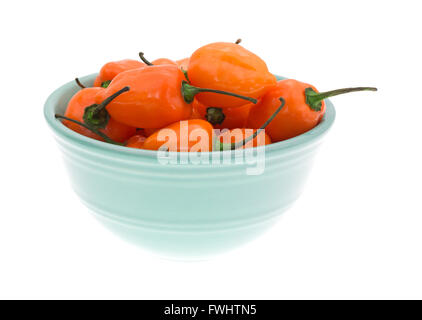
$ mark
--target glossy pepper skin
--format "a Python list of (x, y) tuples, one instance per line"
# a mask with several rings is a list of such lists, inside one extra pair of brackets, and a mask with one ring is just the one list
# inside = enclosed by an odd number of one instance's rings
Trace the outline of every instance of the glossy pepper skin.
[[(192, 113), (190, 119), (205, 119), (205, 115), (199, 112), (198, 104), (200, 104), (195, 98), (194, 101), (192, 103)], [(200, 107), (202, 108), (203, 105), (201, 103)], [(206, 111), (205, 112), (206, 114)]]
[(137, 134), (129, 138), (126, 144), (126, 147), (142, 149), (145, 141), (146, 139), (146, 137), (141, 134)]
[(161, 129), (162, 128), (145, 128), (144, 131), (146, 137), (148, 137), (157, 131)]
[[(95, 103), (95, 96), (106, 89), (99, 87), (94, 87), (92, 88), (86, 88), (79, 91), (72, 97), (68, 104), (65, 115), (67, 117), (80, 122), (83, 122), (83, 115), (86, 107)], [(136, 128), (122, 124), (110, 118), (105, 128), (99, 130), (117, 142), (123, 142), (136, 133)], [(104, 139), (86, 128), (72, 122), (64, 120), (62, 123), (72, 130), (86, 136), (97, 140), (104, 141)]]
[(308, 131), (317, 125), (325, 113), (325, 103), (321, 100), (321, 107), (319, 111), (312, 109), (306, 102), (305, 89), (310, 88), (317, 92), (316, 88), (311, 85), (291, 79), (278, 81), (276, 86), (267, 92), (259, 103), (251, 108), (247, 123), (247, 127), (257, 128), (266, 121), (267, 118), (276, 110), (279, 105), (279, 97), (282, 96), (286, 102), (284, 107), (267, 127), (266, 132), (271, 138), (273, 142), (285, 140), (296, 136)]
[[(247, 122), (249, 114), (251, 107), (255, 104), (251, 103), (245, 104), (239, 107), (231, 108), (219, 108), (211, 107), (211, 111), (209, 107), (201, 103), (196, 99), (192, 102), (193, 112), (198, 119), (204, 119), (208, 121), (212, 124), (214, 128), (219, 129), (229, 129), (242, 128), (246, 127)], [(216, 111), (220, 117), (212, 117), (212, 111)]]
[(106, 83), (112, 80), (120, 73), (129, 70), (140, 68), (147, 66), (142, 62), (136, 60), (126, 59), (125, 60), (115, 61), (107, 63), (102, 67), (99, 73), (94, 82), (94, 87), (100, 87), (104, 83)]
[(111, 117), (117, 121), (133, 127), (144, 128), (162, 128), (177, 121), (189, 119), (192, 111), (192, 106), (184, 101), (181, 90), (181, 85), (185, 78), (183, 73), (176, 65), (158, 65), (126, 71), (121, 73), (115, 77), (109, 87), (96, 96), (97, 102), (104, 100), (104, 98), (116, 92), (120, 89), (127, 86), (131, 88), (129, 91), (121, 95), (107, 105), (107, 110)]
[[(142, 147), (143, 149), (154, 150), (159, 150), (165, 143), (169, 151), (200, 151), (205, 152), (212, 151), (213, 135), (213, 126), (208, 122), (204, 120), (194, 119), (184, 121), (179, 121), (157, 131), (146, 139)], [(200, 150), (192, 150), (200, 141), (204, 142), (200, 146), (204, 147)], [(168, 138), (166, 135), (169, 131), (165, 130), (171, 130), (175, 139)], [(160, 141), (160, 134), (164, 140), (165, 141)], [(182, 136), (185, 142), (181, 143)], [(204, 141), (201, 138), (207, 139)], [(196, 133), (200, 135), (195, 135)]]
[[(226, 143), (226, 144), (239, 142), (245, 139), (257, 131), (257, 129), (235, 128), (236, 129), (227, 130), (217, 137), (221, 143)], [(272, 143), (271, 139), (267, 133), (263, 130), (252, 140), (247, 142), (241, 149), (266, 145)]]
[(178, 66), (182, 69), (186, 71), (188, 70), (189, 60), (189, 58), (185, 58), (183, 59), (177, 60), (176, 62)]
[[(218, 42), (206, 45), (195, 51), (189, 59), (188, 74), (191, 84), (198, 87), (229, 91), (241, 95), (257, 99), (264, 95), (267, 90), (276, 84), (276, 78), (268, 70), (266, 63), (256, 55), (237, 44), (233, 43)], [(235, 97), (218, 95), (213, 93), (201, 93), (197, 95), (198, 101), (208, 106), (225, 108), (243, 106), (245, 102)]]
[(165, 64), (175, 65), (177, 66), (178, 65), (175, 61), (165, 58), (161, 58), (157, 59), (153, 61), (152, 62), (153, 65), (167, 65)]

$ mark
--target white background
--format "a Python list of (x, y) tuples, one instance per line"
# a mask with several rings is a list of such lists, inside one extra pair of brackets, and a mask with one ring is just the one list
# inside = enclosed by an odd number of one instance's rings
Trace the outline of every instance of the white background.
[[(2, 1), (0, 7), (1, 56), (0, 63), (1, 147), (0, 258), (0, 298), (211, 298), (274, 298), (422, 298), (422, 247), (421, 164), (422, 129), (421, 34), (420, 1), (145, 1)], [(338, 109), (336, 122), (319, 153), (302, 198), (286, 213), (272, 230), (248, 246), (211, 261), (196, 263), (171, 262), (157, 259), (115, 237), (97, 223), (71, 190), (59, 151), (43, 118), (43, 103), (51, 91), (75, 77), (97, 72), (104, 62), (126, 58), (137, 58), (138, 51), (144, 51), (149, 59), (164, 57), (179, 59), (189, 55), (199, 46), (213, 41), (233, 41), (241, 36), (243, 46), (261, 56), (273, 72), (314, 84), (320, 91), (350, 86), (378, 86), (379, 92), (356, 93), (332, 99)]]

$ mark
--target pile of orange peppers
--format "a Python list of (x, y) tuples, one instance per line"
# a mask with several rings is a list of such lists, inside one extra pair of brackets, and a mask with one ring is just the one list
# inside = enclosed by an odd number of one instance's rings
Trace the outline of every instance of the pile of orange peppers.
[[(349, 92), (366, 90), (375, 91), (373, 87), (362, 87), (341, 89), (319, 93), (314, 86), (291, 79), (278, 81), (261, 58), (237, 43), (218, 42), (199, 47), (189, 58), (175, 61), (163, 58), (150, 62), (140, 53), (140, 60), (124, 60), (106, 63), (101, 69), (92, 87), (86, 87), (76, 78), (77, 82), (81, 89), (70, 100), (64, 115), (56, 115), (68, 128), (90, 138), (134, 148), (160, 151), (164, 144), (169, 151), (191, 151), (199, 139), (207, 138), (207, 151), (261, 146), (295, 137), (315, 127), (325, 114), (325, 98)], [(181, 144), (182, 131), (188, 134), (200, 128), (204, 134)], [(176, 139), (164, 141), (159, 136), (166, 128), (175, 131)], [(182, 125), (188, 128), (184, 131), (180, 129)]]

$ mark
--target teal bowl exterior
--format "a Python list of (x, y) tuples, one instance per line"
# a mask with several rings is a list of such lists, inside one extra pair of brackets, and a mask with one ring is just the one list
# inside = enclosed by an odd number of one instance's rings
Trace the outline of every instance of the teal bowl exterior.
[[(54, 117), (54, 113), (63, 114), (70, 98), (80, 88), (73, 82), (69, 82), (52, 93), (45, 104), (44, 113), (62, 152), (73, 188), (82, 201), (107, 228), (122, 238), (164, 257), (180, 259), (202, 259), (240, 246), (261, 234), (274, 223), (277, 219), (299, 196), (310, 171), (313, 158), (323, 138), (335, 119), (335, 110), (330, 101), (326, 99), (326, 114), (320, 123), (310, 131), (291, 139), (255, 149), (265, 148), (265, 171), (259, 175), (247, 175), (245, 170), (251, 166), (246, 163), (237, 163), (234, 156), (230, 151), (205, 153), (207, 157), (223, 156), (230, 160), (224, 163), (194, 164), (160, 164), (155, 151), (135, 149), (108, 144), (85, 137), (70, 130)], [(95, 74), (80, 79), (87, 84), (92, 84)]]

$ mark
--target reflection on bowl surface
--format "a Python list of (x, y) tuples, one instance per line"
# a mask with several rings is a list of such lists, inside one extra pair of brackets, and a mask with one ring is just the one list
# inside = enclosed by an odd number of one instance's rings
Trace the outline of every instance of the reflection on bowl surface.
[[(107, 228), (123, 238), (155, 253), (169, 258), (200, 259), (238, 247), (259, 235), (274, 223), (281, 213), (287, 209), (299, 196), (311, 167), (313, 157), (323, 137), (335, 119), (335, 110), (330, 101), (326, 100), (326, 113), (320, 124), (313, 129), (297, 137), (260, 148), (265, 148), (265, 169), (261, 175), (248, 175), (246, 170), (254, 164), (236, 162), (235, 156), (227, 151), (218, 154), (230, 161), (217, 163), (211, 160), (216, 156), (216, 152), (205, 154), (211, 159), (209, 163), (161, 164), (155, 151), (142, 150), (113, 145), (87, 138), (70, 130), (53, 117), (55, 113), (63, 114), (70, 98), (79, 89), (74, 82), (69, 82), (52, 93), (45, 105), (44, 113), (62, 152), (73, 188), (83, 202)], [(93, 83), (95, 74), (80, 79), (85, 83)]]

